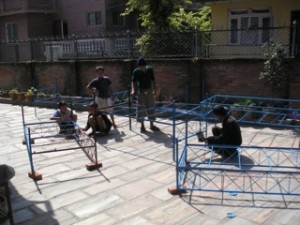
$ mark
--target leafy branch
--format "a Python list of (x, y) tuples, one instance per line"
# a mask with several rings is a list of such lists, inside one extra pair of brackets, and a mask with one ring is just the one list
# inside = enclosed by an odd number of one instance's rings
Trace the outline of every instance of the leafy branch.
[(264, 64), (263, 70), (260, 74), (259, 79), (263, 79), (267, 81), (271, 86), (273, 92), (278, 92), (286, 91), (288, 87), (288, 72), (285, 60), (286, 56), (286, 54), (282, 45), (278, 43), (269, 43), (266, 48), (265, 53), (266, 58)]

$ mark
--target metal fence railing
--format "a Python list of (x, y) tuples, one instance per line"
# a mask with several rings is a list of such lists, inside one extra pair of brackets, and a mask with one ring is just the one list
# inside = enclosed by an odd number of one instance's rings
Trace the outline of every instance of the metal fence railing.
[(296, 26), (290, 27), (262, 28), (242, 30), (220, 30), (204, 31), (200, 32), (196, 30), (180, 31), (163, 31), (154, 33), (130, 31), (115, 33), (107, 33), (103, 35), (95, 37), (71, 37), (62, 39), (56, 38), (39, 39), (24, 41), (4, 42), (0, 42), (0, 62), (48, 61), (71, 60), (113, 58), (129, 59), (138, 57), (140, 55), (153, 58), (173, 57), (188, 58), (263, 58), (264, 47), (267, 43), (274, 42), (281, 44), (284, 48), (288, 57), (293, 57), (299, 53), (299, 47), (296, 42), (297, 38)]

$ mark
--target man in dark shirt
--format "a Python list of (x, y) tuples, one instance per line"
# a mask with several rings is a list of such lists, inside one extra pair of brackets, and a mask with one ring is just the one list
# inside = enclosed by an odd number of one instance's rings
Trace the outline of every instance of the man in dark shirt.
[(156, 118), (155, 113), (155, 101), (156, 89), (154, 73), (152, 67), (148, 66), (146, 60), (141, 56), (137, 61), (137, 68), (134, 69), (132, 76), (132, 80), (131, 84), (132, 88), (132, 95), (138, 95), (138, 120), (141, 124), (141, 132), (146, 132), (144, 121), (144, 117), (147, 116), (150, 121), (150, 129), (154, 131), (159, 131), (158, 127), (154, 126), (154, 122)]
[[(199, 139), (199, 141), (204, 141), (209, 145), (229, 145), (238, 146), (242, 144), (242, 138), (241, 131), (240, 127), (235, 118), (227, 113), (225, 108), (222, 106), (218, 105), (213, 108), (213, 112), (216, 117), (222, 122), (222, 128), (217, 126), (213, 127), (212, 130), (213, 136), (212, 136), (205, 138), (204, 137)], [(231, 157), (237, 154), (237, 149), (233, 147), (234, 148), (221, 148), (213, 147), (214, 152), (221, 155), (226, 158)]]
[(115, 123), (113, 112), (112, 99), (111, 100), (112, 94), (112, 86), (111, 88), (112, 81), (106, 76), (104, 76), (104, 67), (102, 66), (97, 66), (96, 69), (97, 78), (94, 78), (87, 86), (88, 89), (93, 91), (97, 91), (96, 95), (95, 100), (98, 106), (98, 110), (102, 112), (106, 112), (106, 113), (110, 114), (111, 119), (113, 127), (115, 128), (117, 127)]

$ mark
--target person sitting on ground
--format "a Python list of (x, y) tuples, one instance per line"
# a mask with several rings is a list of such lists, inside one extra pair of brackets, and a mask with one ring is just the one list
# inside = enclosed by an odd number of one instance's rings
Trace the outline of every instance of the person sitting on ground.
[[(213, 112), (216, 117), (222, 122), (222, 127), (216, 126), (212, 128), (212, 130), (213, 136), (207, 137), (208, 138), (203, 137), (198, 140), (201, 142), (205, 141), (208, 145), (229, 145), (238, 146), (242, 144), (242, 136), (240, 127), (236, 120), (233, 116), (229, 115), (224, 107), (220, 105), (218, 105), (213, 108)], [(219, 148), (213, 147), (214, 152), (218, 154), (223, 156), (224, 158), (228, 158), (233, 156), (237, 154), (237, 149), (235, 148)]]
[(50, 120), (56, 120), (60, 128), (59, 134), (70, 134), (75, 132), (75, 124), (73, 124), (77, 121), (78, 117), (76, 113), (68, 107), (66, 102), (64, 101), (60, 101), (58, 104), (58, 108), (54, 113)]
[(89, 112), (86, 127), (82, 130), (87, 131), (90, 129), (88, 128), (92, 128), (92, 132), (89, 134), (88, 135), (90, 136), (95, 135), (98, 131), (100, 134), (104, 134), (107, 135), (111, 129), (112, 125), (113, 125), (111, 121), (109, 119), (106, 114), (102, 112), (97, 110), (98, 106), (96, 102), (91, 102), (89, 106)]

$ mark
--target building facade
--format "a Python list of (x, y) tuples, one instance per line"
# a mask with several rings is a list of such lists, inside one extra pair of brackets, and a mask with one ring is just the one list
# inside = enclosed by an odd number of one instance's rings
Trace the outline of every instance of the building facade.
[(126, 17), (121, 16), (121, 13), (125, 10), (126, 2), (125, 0), (0, 0), (0, 39), (3, 41), (7, 41), (24, 40), (41, 37), (54, 37), (52, 36), (64, 37), (69, 35), (82, 36), (96, 36), (107, 31), (117, 31), (129, 29), (136, 29), (138, 25), (137, 22), (136, 17), (133, 15)]
[(25, 40), (32, 37), (48, 36), (53, 34), (52, 26), (52, 22), (54, 17), (57, 10), (56, 5), (54, 0), (0, 0), (0, 39), (6, 41), (21, 40)]
[(200, 2), (210, 5), (212, 12), (212, 23), (213, 29), (220, 32), (213, 32), (211, 38), (211, 43), (209, 47), (210, 57), (216, 58), (219, 54), (226, 55), (229, 57), (235, 57), (242, 58), (245, 52), (252, 53), (254, 57), (263, 55), (263, 46), (271, 42), (281, 43), (285, 48), (287, 53), (292, 56), (299, 54), (300, 34), (300, 0), (263, 0), (238, 0), (234, 1), (224, 0), (197, 0)]

